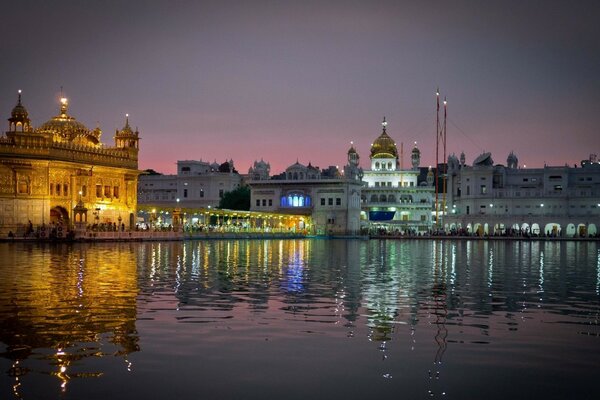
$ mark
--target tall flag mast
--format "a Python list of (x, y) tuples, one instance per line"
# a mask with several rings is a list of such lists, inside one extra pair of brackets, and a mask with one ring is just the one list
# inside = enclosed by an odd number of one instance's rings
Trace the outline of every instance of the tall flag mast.
[(439, 87), (436, 91), (436, 158), (435, 181), (435, 208), (436, 228), (439, 229), (441, 224), (440, 217), (440, 206), (439, 202), (440, 188), (439, 177), (440, 179), (440, 163), (439, 161), (440, 145), (442, 146), (442, 156), (443, 154), (442, 166), (443, 170), (441, 174), (442, 180), (442, 194), (441, 215), (444, 215), (446, 204), (446, 181), (447, 177), (446, 164), (446, 160), (447, 156), (446, 151), (446, 138), (447, 116), (447, 101), (445, 97), (443, 102), (444, 108), (444, 114), (443, 125), (440, 124), (440, 98)]

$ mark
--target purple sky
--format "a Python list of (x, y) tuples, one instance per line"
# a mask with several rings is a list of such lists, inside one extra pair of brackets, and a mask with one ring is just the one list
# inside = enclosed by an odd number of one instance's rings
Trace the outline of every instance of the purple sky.
[(344, 164), (351, 139), (362, 157), (361, 166), (368, 167), (369, 144), (379, 135), (381, 118), (387, 116), (389, 136), (405, 146), (406, 166), (413, 141), (418, 141), (424, 166), (435, 163), (435, 90), (438, 85), (449, 102), (448, 153), (465, 151), (468, 164), (483, 151), (491, 151), (496, 162), (505, 163), (507, 154), (514, 149), (522, 165), (533, 166), (573, 164), (600, 150), (600, 3), (596, 1), (340, 1), (58, 1), (18, 1), (2, 5), (0, 76), (1, 80), (0, 112), (8, 119), (19, 88), (35, 127), (57, 114), (61, 85), (70, 101), (70, 114), (92, 129), (99, 121), (104, 143), (113, 144), (114, 129), (123, 126), (125, 113), (129, 113), (131, 124), (139, 127), (141, 138), (140, 169), (152, 168), (165, 173), (174, 173), (177, 159), (200, 159), (221, 162), (232, 157), (238, 170), (245, 173), (253, 161), (262, 158), (270, 163), (275, 174), (297, 160), (323, 167)]

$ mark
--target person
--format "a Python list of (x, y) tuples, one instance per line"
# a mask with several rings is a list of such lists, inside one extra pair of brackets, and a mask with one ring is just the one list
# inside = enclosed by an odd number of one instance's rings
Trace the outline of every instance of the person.
[(10, 238), (14, 238), (14, 235), (12, 231), (9, 231), (8, 236)]

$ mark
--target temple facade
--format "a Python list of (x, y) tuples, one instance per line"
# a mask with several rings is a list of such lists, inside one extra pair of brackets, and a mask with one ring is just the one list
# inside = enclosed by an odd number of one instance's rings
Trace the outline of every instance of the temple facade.
[(600, 224), (600, 163), (593, 154), (579, 166), (545, 166), (541, 168), (520, 168), (517, 156), (512, 152), (508, 155), (506, 165), (494, 163), (490, 152), (479, 155), (471, 165), (467, 165), (464, 153), (459, 158), (453, 154), (448, 159), (447, 213), (443, 218), (445, 231), (455, 231), (459, 230), (480, 235), (539, 235), (563, 237), (582, 237), (598, 235)]
[(411, 168), (405, 168), (401, 160), (403, 153), (399, 154), (395, 141), (387, 134), (387, 123), (384, 117), (382, 124), (382, 132), (371, 145), (370, 160), (370, 170), (364, 170), (362, 194), (362, 219), (367, 221), (370, 228), (376, 227), (388, 231), (407, 233), (421, 233), (429, 231), (433, 226), (432, 211), (435, 198), (434, 177), (431, 168), (425, 179), (420, 179), (420, 151), (415, 143), (411, 153)]
[(33, 127), (19, 90), (17, 103), (10, 114), (8, 131), (0, 137), (0, 236), (11, 232), (16, 235), (25, 234), (33, 229), (57, 229), (59, 233), (71, 229), (77, 225), (81, 228), (89, 225), (102, 223), (130, 227), (134, 225), (137, 202), (139, 132), (130, 128), (128, 116), (122, 129), (115, 132), (114, 146), (104, 146), (100, 140), (102, 133), (99, 127), (91, 130), (68, 113), (68, 99), (61, 98), (59, 113), (38, 127)]
[(252, 211), (285, 214), (306, 217), (299, 219), (296, 226), (289, 228), (304, 231), (310, 234), (323, 235), (356, 235), (360, 233), (360, 196), (362, 185), (362, 171), (359, 166), (358, 154), (352, 146), (348, 153), (348, 164), (343, 168), (343, 173), (335, 167), (321, 169), (311, 164), (305, 165), (297, 161), (286, 169), (284, 173), (271, 177), (265, 174), (266, 170), (264, 161), (259, 162), (252, 168), (263, 172), (253, 176), (247, 183), (251, 190), (251, 202), (250, 206)]

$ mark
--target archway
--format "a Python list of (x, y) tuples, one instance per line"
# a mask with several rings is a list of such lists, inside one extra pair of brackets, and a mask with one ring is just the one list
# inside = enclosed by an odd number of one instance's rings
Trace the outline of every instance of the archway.
[(468, 223), (466, 227), (466, 230), (468, 234), (471, 234), (473, 232), (471, 223)]
[(494, 235), (503, 235), (505, 232), (505, 226), (503, 223), (499, 223), (494, 225)]
[(587, 232), (586, 225), (584, 224), (579, 224), (577, 227), (577, 233), (579, 237), (585, 237), (587, 236)]
[(480, 223), (476, 223), (474, 226), (473, 231), (476, 235), (481, 236), (482, 236), (484, 232), (484, 228), (483, 227)]
[(51, 224), (64, 225), (68, 226), (69, 224), (69, 216), (68, 211), (64, 208), (60, 206), (56, 206), (50, 210), (50, 222)]
[(571, 223), (567, 225), (566, 232), (566, 236), (569, 237), (574, 237), (576, 232), (576, 229), (574, 224)]
[(556, 223), (549, 223), (545, 225), (544, 230), (545, 235), (552, 237), (556, 237), (560, 236), (561, 231), (561, 227), (560, 224)]
[(531, 233), (534, 235), (539, 235), (540, 233), (540, 229), (539, 224), (535, 223), (533, 223), (531, 227)]
[(523, 234), (527, 234), (531, 233), (529, 224), (525, 223), (524, 222), (521, 226), (521, 233)]
[(596, 236), (598, 232), (597, 229), (596, 225), (592, 223), (593, 224), (588, 225), (588, 227), (587, 232), (590, 237)]

